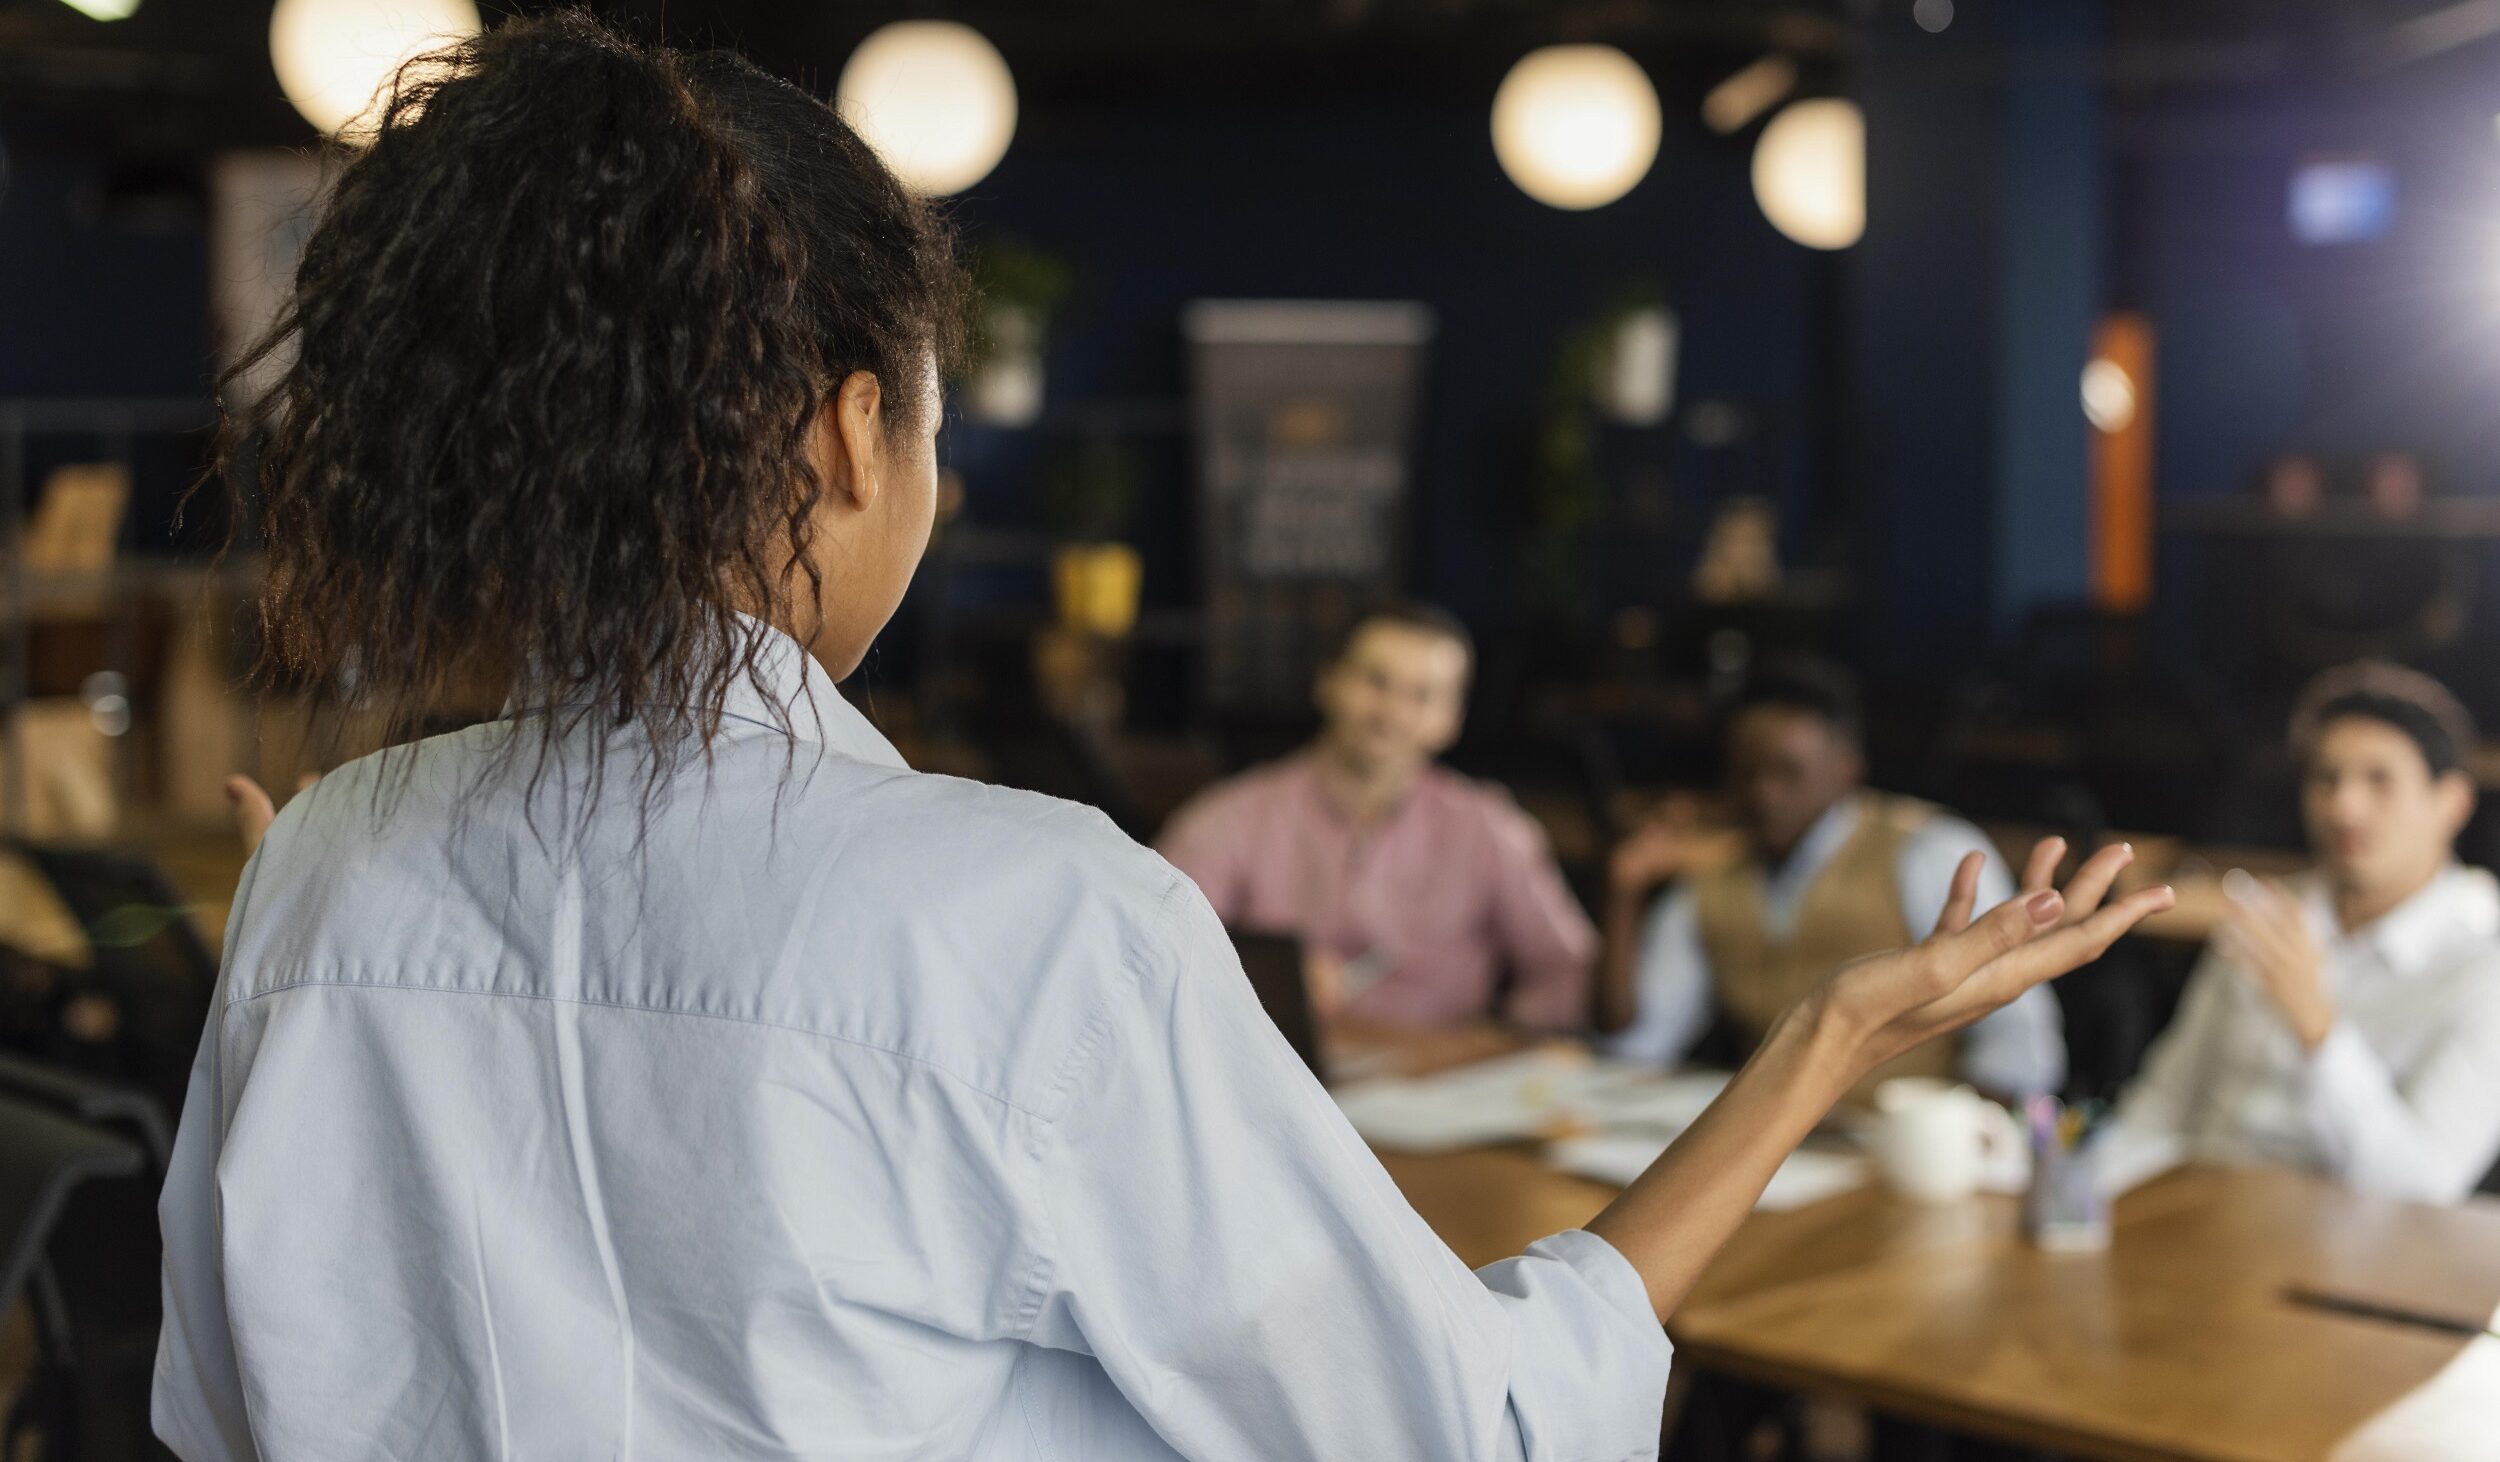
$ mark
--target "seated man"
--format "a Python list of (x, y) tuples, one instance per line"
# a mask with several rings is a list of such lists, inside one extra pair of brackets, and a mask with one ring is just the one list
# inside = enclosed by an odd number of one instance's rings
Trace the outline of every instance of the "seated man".
[(1451, 773), (1434, 762), (1458, 735), (1473, 649), (1462, 625), (1442, 611), (1410, 605), (1372, 613), (1357, 624), (1315, 685), (1323, 728), (1315, 744), (1289, 758), (1244, 772), (1204, 792), (1173, 816), (1158, 850), (1196, 881), (1228, 927), (1302, 937), (1313, 956), (1315, 1002), (1323, 1014), (1354, 1024), (1418, 1028), (1463, 1025), (1491, 1015), (1498, 979), (1506, 967), (1513, 980), (1500, 1015), (1527, 1028), (1562, 1030), (1584, 1026), (1596, 932), (1560, 877), (1541, 829), (1500, 790)]
[(2475, 744), (2473, 724), (2451, 694), (2426, 676), (2380, 661), (2325, 672), (2305, 692), (2291, 731), (2303, 767), (2302, 812), (2318, 867), (2282, 885), (2234, 873), (2226, 883), (2233, 907), (2187, 985), (2177, 1014), (2121, 1101), (2112, 1166), (2141, 1171), (2157, 1148), (2211, 1160), (2305, 1166), (2369, 1191), (2446, 1203), (2467, 1195), (2500, 1155), (2500, 891), (2488, 873), (2456, 863), (2452, 847), (2476, 802), (2462, 759)]
[[(1599, 1015), (1616, 1055), (1668, 1066), (1683, 1060), (1718, 1017), (1727, 1019), (1750, 1048), (1777, 1014), (1829, 971), (1861, 956), (1914, 943), (1929, 932), (1965, 854), (1985, 853), (1978, 903), (1987, 908), (2013, 895), (2013, 884), (2000, 858), (1979, 830), (1926, 804), (1865, 789), (1856, 696), (1845, 676), (1831, 666), (1801, 662), (1756, 674), (1740, 694), (1724, 728), (1729, 790), (1743, 826), (1732, 857), (1712, 857), (1701, 834), (1672, 810), (1625, 841), (1610, 866), (1608, 946)], [(1920, 1048), (1876, 1075), (1959, 1075), (1991, 1093), (2010, 1096), (2054, 1090), (2065, 1076), (2062, 1022), (2051, 994), (2034, 989), (1952, 1042)], [(1668, 896), (1647, 907), (1656, 885), (1677, 879)]]

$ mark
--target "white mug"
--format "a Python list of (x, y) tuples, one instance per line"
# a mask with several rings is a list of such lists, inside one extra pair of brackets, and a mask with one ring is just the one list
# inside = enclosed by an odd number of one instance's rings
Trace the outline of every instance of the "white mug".
[(2011, 1114), (1966, 1086), (1938, 1079), (1911, 1077), (1885, 1081), (1873, 1094), (1879, 1120), (1872, 1137), (1873, 1154), (1889, 1186), (1901, 1196), (1923, 1203), (1953, 1202), (1970, 1196), (1983, 1186), (2018, 1188), (2024, 1180), (2028, 1154), (2020, 1127)]

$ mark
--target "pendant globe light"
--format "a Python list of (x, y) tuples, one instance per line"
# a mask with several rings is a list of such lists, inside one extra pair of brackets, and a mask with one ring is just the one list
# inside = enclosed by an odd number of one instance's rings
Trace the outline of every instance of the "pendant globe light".
[(375, 119), (377, 99), (404, 63), (420, 54), (476, 36), (482, 27), (473, 0), (277, 0), (270, 21), (270, 53), (282, 90), (299, 112), (320, 131), (353, 143), (365, 140)]
[(1591, 44), (1552, 45), (1531, 52), (1514, 65), (1497, 89), (1490, 126), (1496, 155), (1509, 178), (1532, 198), (1561, 210), (1587, 210), (1616, 201), (1641, 181), (1655, 161), (1662, 131), (1658, 94), (1638, 62), (1614, 47)]
[(1864, 235), (1866, 202), (1864, 118), (1856, 104), (1841, 98), (1817, 98), (1791, 103), (1771, 119), (1758, 139), (1752, 161), (1752, 181), (1757, 201), (1771, 224), (1793, 241), (1816, 249), (1835, 250), (1852, 246)]
[(949, 21), (901, 21), (884, 26), (864, 40), (846, 63), (837, 86), (838, 109), (910, 188), (925, 195), (956, 194), (985, 178), (1005, 155), (1017, 122), (1017, 97), (1012, 75), (999, 51), (972, 27)]

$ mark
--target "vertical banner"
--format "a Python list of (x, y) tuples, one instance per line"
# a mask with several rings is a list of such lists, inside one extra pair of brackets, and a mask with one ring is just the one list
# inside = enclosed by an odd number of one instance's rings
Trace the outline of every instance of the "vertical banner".
[(1193, 435), (1198, 464), (1201, 550), (1207, 617), (1204, 690), (1211, 706), (1284, 712), (1307, 706), (1312, 674), (1356, 613), (1373, 600), (1405, 591), (1407, 506), (1412, 472), (1412, 441), (1433, 315), (1415, 302), (1207, 301), (1188, 304), (1182, 317), (1193, 373)]

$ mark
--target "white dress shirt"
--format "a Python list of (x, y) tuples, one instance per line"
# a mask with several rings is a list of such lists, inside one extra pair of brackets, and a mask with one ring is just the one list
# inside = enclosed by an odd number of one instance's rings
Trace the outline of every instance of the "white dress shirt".
[(2361, 1189), (2423, 1201), (2452, 1202), (2467, 1195), (2500, 1155), (2500, 892), (2489, 873), (2452, 865), (2406, 902), (2356, 931), (2341, 930), (2323, 881), (2307, 876), (2292, 885), (2324, 960), (2324, 979), (2338, 1019), (2323, 1045), (2309, 1052), (2252, 979), (2209, 948), (2192, 974), (2176, 1015), (2123, 1097), (2106, 1167), (2133, 1173), (2158, 1165), (2165, 1144), (2186, 1156), (2231, 1163), (2291, 1165), (2321, 1171)]
[[(1662, 1065), (1675, 1065), (1708, 1030), (1716, 1008), (1714, 977), (1701, 932), (1696, 899), (1689, 883), (1680, 883), (1654, 905), (1645, 922), (1634, 979), (1638, 1011), (1633, 1024), (1609, 1039), (1609, 1050), (1624, 1058)], [(2033, 989), (1972, 1027), (1963, 1038), (1962, 1062), (1964, 1078), (1992, 1092), (2021, 1096), (2057, 1090), (2066, 1076), (2066, 1056), (2060, 1010), (2046, 987)], [(2002, 855), (1976, 827), (1957, 818), (1935, 814), (1908, 832), (1896, 860), (1896, 876), (1904, 925), (1917, 938), (1932, 930), (1949, 894), (1953, 876), (1966, 853), (1980, 850), (1987, 858), (1978, 887), (1977, 908), (1989, 910), (2016, 891)], [(1767, 931), (1776, 940), (1793, 933), (1807, 891), (1856, 832), (1864, 809), (1852, 796), (1839, 801), (1815, 822), (1782, 865), (1765, 872), (1762, 903)]]
[[(1474, 1274), (1422, 1223), (1260, 1010), (1220, 925), (1192, 885), (1089, 809), (908, 769), (786, 636), (770, 636), (770, 686), (737, 689), (708, 771), (696, 758), (641, 827), (637, 772), (616, 770), (574, 854), (552, 805), (529, 827), (517, 778), (478, 780), (508, 720), (420, 743), (399, 801), (377, 822), (375, 760), (352, 763), (288, 805), (246, 871), (164, 1198), (166, 1320), (154, 1393), (157, 1431), (186, 1459), (822, 1459), (1619, 1459), (1654, 1455), (1670, 1350), (1635, 1270), (1606, 1242), (1572, 1230)], [(773, 727), (775, 702), (795, 707), (797, 743)]]

